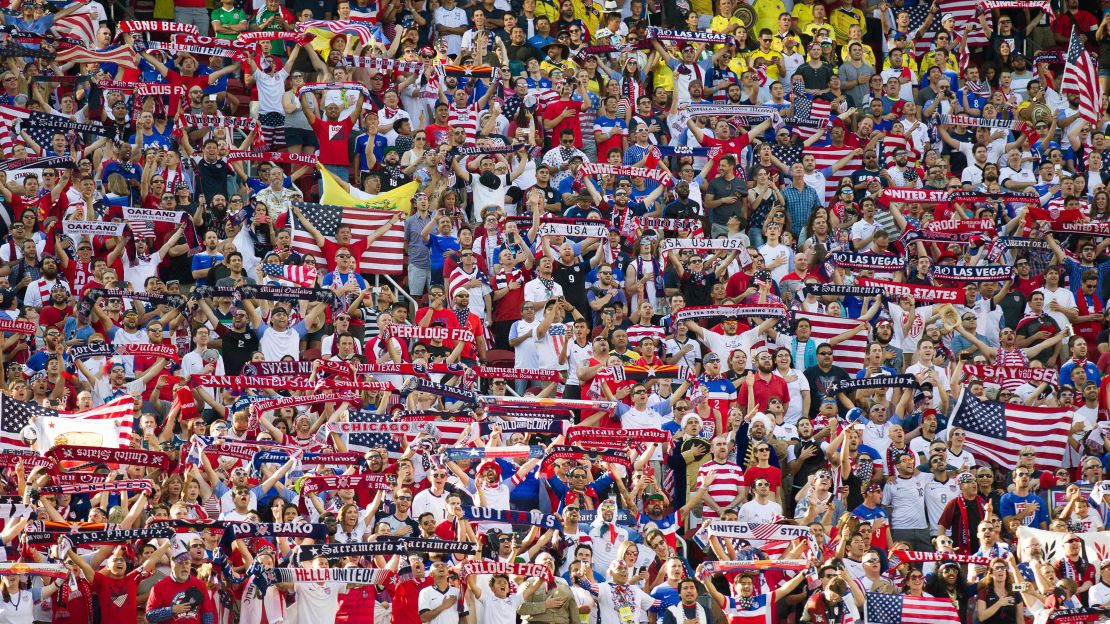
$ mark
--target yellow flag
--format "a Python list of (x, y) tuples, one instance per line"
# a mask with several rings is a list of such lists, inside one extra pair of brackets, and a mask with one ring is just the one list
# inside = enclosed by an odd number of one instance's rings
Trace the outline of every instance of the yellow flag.
[(331, 40), (337, 35), (327, 30), (316, 28), (308, 28), (306, 31), (316, 36), (310, 43), (311, 46), (325, 62), (328, 60), (331, 49)]
[(322, 190), (320, 203), (340, 206), (359, 207), (380, 210), (396, 210), (410, 215), (412, 211), (412, 198), (419, 188), (419, 182), (414, 181), (401, 186), (391, 191), (379, 194), (372, 198), (364, 199), (357, 197), (343, 187), (339, 180), (322, 166), (317, 166), (322, 176)]

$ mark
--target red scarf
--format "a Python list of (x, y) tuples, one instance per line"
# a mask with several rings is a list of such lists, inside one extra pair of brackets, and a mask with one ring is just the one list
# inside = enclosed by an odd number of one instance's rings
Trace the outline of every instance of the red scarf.
[[(969, 524), (967, 504), (967, 499), (961, 494), (956, 500), (960, 516), (961, 523), (959, 539), (956, 545), (958, 554), (971, 555), (971, 536)], [(983, 520), (985, 510), (983, 499), (977, 496), (975, 501), (979, 509), (979, 521)]]
[[(1078, 312), (1080, 316), (1096, 313), (1101, 315), (1104, 309), (1104, 305), (1097, 294), (1092, 294), (1091, 297), (1093, 304), (1088, 304), (1086, 297), (1081, 290), (1075, 296)], [(1097, 343), (1097, 337), (1102, 325), (1101, 321), (1091, 321), (1075, 324), (1075, 333), (1083, 337), (1088, 343), (1089, 348), (1094, 347)]]

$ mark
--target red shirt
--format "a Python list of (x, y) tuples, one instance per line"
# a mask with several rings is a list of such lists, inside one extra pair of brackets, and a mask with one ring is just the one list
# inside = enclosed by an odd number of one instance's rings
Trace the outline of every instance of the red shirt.
[(73, 314), (73, 310), (72, 306), (66, 306), (60, 310), (52, 305), (48, 305), (40, 312), (40, 324), (44, 327), (53, 327), (61, 331), (64, 327), (66, 319)]
[(430, 149), (437, 149), (439, 145), (447, 141), (450, 131), (450, 127), (432, 124), (425, 127), (426, 141)]
[[(789, 390), (784, 379), (771, 372), (769, 381), (764, 381), (758, 374), (754, 375), (754, 387), (753, 387), (755, 402), (759, 410), (766, 410), (770, 398), (776, 397), (781, 399), (785, 408), (789, 399)], [(741, 404), (746, 405), (747, 399), (747, 392), (745, 387), (741, 386), (738, 390), (739, 398)]]
[(742, 152), (750, 143), (750, 138), (747, 133), (736, 137), (734, 137), (726, 141), (706, 136), (700, 141), (703, 147), (722, 147), (721, 152), (714, 158), (714, 162), (709, 172), (707, 180), (711, 180), (716, 177), (718, 169), (720, 157), (725, 154), (731, 154), (739, 158)]
[(339, 594), (338, 602), (339, 606), (335, 620), (336, 624), (351, 622), (362, 622), (372, 620), (377, 596), (377, 590), (372, 584), (355, 588), (350, 588), (347, 592)]
[[(581, 121), (576, 114), (565, 118), (549, 131), (548, 135), (553, 145), (558, 142), (563, 130), (570, 129), (574, 134), (574, 147), (581, 149), (583, 144), (581, 132)], [(565, 110), (570, 110), (578, 114), (582, 110), (583, 102), (567, 100), (558, 100), (547, 104), (542, 115), (545, 120), (554, 120)]]
[(345, 249), (349, 251), (353, 257), (354, 264), (353, 269), (353, 273), (361, 273), (360, 260), (367, 248), (367, 244), (366, 239), (351, 242), (344, 245), (325, 239), (323, 250), (327, 263), (328, 271), (334, 271), (336, 267), (335, 255), (341, 249)]
[(118, 579), (99, 572), (96, 573), (92, 585), (99, 606), (102, 622), (110, 622), (114, 624), (133, 624), (137, 622), (137, 598), (139, 581), (146, 576), (140, 568), (130, 572), (123, 577)]
[(171, 618), (173, 624), (202, 624), (201, 613), (210, 613), (215, 619), (216, 611), (215, 606), (210, 597), (205, 584), (195, 577), (191, 577), (183, 583), (177, 583), (173, 577), (169, 576), (157, 582), (149, 592), (146, 608), (147, 612), (167, 607), (172, 607), (177, 596), (189, 589), (195, 589), (204, 598), (200, 607), (184, 614)]
[[(203, 90), (208, 88), (209, 84), (209, 80), (208, 76), (184, 76), (174, 70), (169, 70), (165, 77), (167, 81), (170, 85), (181, 86), (185, 88), (186, 93), (195, 86)], [(167, 111), (168, 118), (172, 119), (179, 107), (183, 98), (172, 95), (168, 97), (169, 103)]]
[(348, 145), (348, 138), (353, 126), (354, 120), (350, 117), (343, 120), (331, 121), (317, 117), (312, 126), (319, 143), (319, 162), (324, 165), (341, 166), (349, 166), (351, 162)]
[(418, 608), (418, 598), (420, 590), (430, 585), (432, 581), (430, 576), (418, 581), (414, 579), (402, 582), (395, 585), (392, 592), (391, 624), (421, 624)]

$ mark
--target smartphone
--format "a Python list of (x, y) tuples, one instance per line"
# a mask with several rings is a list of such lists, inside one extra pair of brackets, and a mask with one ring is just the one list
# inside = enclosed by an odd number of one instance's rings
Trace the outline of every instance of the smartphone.
[(649, 478), (653, 478), (654, 476), (654, 468), (650, 466), (646, 467), (645, 467), (643, 471), (644, 477)]
[(1015, 583), (1013, 587), (1014, 591), (1019, 592), (1023, 592), (1029, 590), (1029, 583), (1025, 582)]

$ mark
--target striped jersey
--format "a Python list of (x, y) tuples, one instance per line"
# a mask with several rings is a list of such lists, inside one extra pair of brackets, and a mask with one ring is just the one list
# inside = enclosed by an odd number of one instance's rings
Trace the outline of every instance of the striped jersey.
[[(713, 459), (702, 464), (698, 471), (695, 487), (701, 489), (703, 480), (710, 471), (716, 471), (716, 475), (706, 494), (716, 504), (723, 507), (731, 503), (745, 485), (743, 469), (735, 463), (729, 462), (716, 463)], [(719, 517), (715, 510), (708, 506), (704, 506), (702, 510), (702, 517), (704, 521), (714, 520)]]

